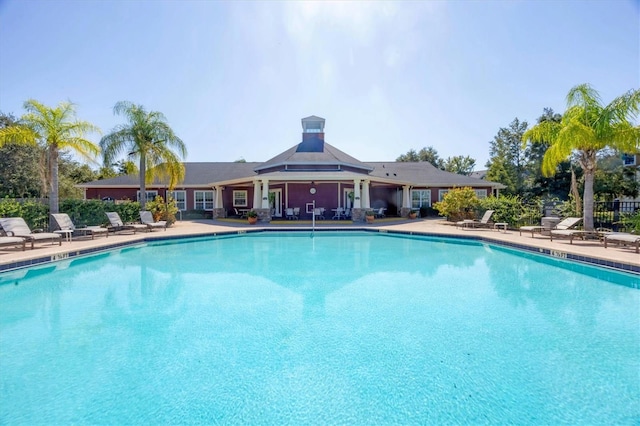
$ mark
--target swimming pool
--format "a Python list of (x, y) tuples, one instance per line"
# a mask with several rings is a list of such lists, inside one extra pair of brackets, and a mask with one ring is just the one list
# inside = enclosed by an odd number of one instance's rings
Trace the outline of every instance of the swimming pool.
[(637, 424), (640, 419), (640, 325), (638, 277), (469, 241), (361, 233), (317, 232), (313, 239), (308, 232), (265, 233), (153, 243), (0, 276), (0, 424), (87, 423), (357, 424), (494, 423), (541, 424)]

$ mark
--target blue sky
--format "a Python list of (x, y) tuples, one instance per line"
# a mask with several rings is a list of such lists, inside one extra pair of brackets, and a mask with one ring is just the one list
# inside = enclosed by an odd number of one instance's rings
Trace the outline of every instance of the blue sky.
[[(482, 169), (489, 157), (489, 141), (516, 117), (532, 124), (547, 106), (564, 112), (566, 92), (578, 83), (591, 83), (600, 93), (605, 103), (633, 88), (640, 87), (640, 7), (637, 0), (581, 1), (416, 1), (372, 2), (162, 1), (104, 0), (70, 1), (0, 0), (0, 111), (20, 117), (24, 101), (32, 98), (51, 106), (68, 99), (77, 105), (78, 118), (94, 123), (106, 133), (123, 120), (112, 113), (113, 104), (124, 99), (164, 113), (170, 125), (188, 146), (188, 161), (265, 161), (301, 141), (301, 118), (314, 114), (326, 118), (325, 140), (362, 161), (391, 161), (411, 149), (433, 146), (441, 156), (469, 155), (476, 160), (476, 170)], [(100, 134), (89, 137), (98, 143)]]

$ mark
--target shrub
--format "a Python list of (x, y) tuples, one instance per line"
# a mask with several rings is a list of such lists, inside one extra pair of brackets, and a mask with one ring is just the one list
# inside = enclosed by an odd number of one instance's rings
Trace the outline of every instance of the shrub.
[(66, 199), (60, 201), (60, 211), (68, 214), (76, 226), (95, 226), (105, 224), (107, 223), (105, 212), (105, 202), (95, 199), (88, 200)]
[(438, 211), (441, 216), (446, 216), (449, 221), (456, 221), (466, 219), (471, 219), (475, 217), (475, 211), (480, 202), (474, 190), (469, 187), (464, 187), (460, 188), (454, 188), (444, 195), (443, 200), (434, 204), (434, 208)]
[(150, 211), (153, 215), (154, 221), (158, 221), (163, 220), (167, 222), (167, 226), (171, 226), (176, 220), (176, 215), (179, 210), (178, 209), (175, 200), (170, 199), (165, 203), (163, 197), (158, 196), (152, 201), (148, 201), (146, 204), (146, 209)]
[(624, 226), (626, 231), (635, 233), (640, 235), (640, 210), (633, 213), (623, 213), (621, 216), (621, 221)]
[(131, 222), (140, 222), (140, 203), (136, 201), (128, 201), (116, 203), (108, 201), (103, 203), (104, 211), (107, 212), (112, 211), (117, 212), (124, 223)]
[(48, 229), (48, 224), (49, 210), (48, 206), (36, 200), (26, 200), (22, 202), (19, 202), (13, 199), (5, 198), (0, 201), (0, 217), (22, 217), (32, 230), (39, 229)]
[(507, 196), (492, 197), (488, 197), (480, 200), (480, 206), (483, 211), (490, 210), (495, 210), (491, 220), (494, 222), (502, 222), (507, 223), (512, 227), (517, 227), (525, 211), (524, 205), (518, 196), (505, 195)]

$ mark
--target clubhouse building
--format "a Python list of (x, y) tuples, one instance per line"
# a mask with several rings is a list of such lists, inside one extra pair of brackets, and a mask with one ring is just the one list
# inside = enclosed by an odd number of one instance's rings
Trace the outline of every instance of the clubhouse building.
[[(502, 184), (444, 171), (427, 162), (372, 162), (360, 161), (326, 142), (324, 130), (325, 120), (315, 115), (302, 119), (302, 141), (265, 162), (185, 162), (185, 180), (170, 191), (164, 183), (156, 182), (147, 185), (147, 198), (158, 196), (174, 198), (182, 212), (193, 210), (209, 212), (215, 218), (241, 214), (250, 208), (256, 210), (263, 221), (289, 216), (294, 208), (301, 219), (309, 219), (319, 208), (328, 220), (340, 212), (356, 221), (364, 219), (364, 212), (368, 210), (384, 211), (386, 215), (406, 217), (413, 208), (430, 207), (454, 187), (472, 187), (480, 198), (497, 194)], [(85, 190), (85, 199), (137, 200), (139, 193), (138, 175), (117, 177), (77, 185)]]

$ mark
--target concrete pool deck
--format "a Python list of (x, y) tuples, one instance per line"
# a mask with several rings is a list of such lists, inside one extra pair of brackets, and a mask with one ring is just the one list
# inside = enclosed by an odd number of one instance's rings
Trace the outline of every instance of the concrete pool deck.
[[(627, 271), (640, 275), (640, 255), (635, 252), (634, 248), (626, 246), (610, 245), (605, 249), (602, 241), (574, 239), (573, 244), (564, 239), (551, 241), (549, 237), (537, 234), (533, 239), (530, 233), (520, 234), (518, 230), (503, 230), (465, 228), (461, 230), (441, 219), (417, 219), (413, 220), (393, 219), (384, 219), (372, 224), (325, 220), (316, 222), (316, 230), (367, 230), (394, 233), (414, 233), (435, 236), (459, 237), (487, 242), (494, 242), (498, 244), (544, 254), (553, 257), (585, 262)], [(28, 248), (24, 251), (7, 247), (0, 247), (0, 272), (40, 264), (120, 247), (140, 242), (194, 236), (209, 236), (246, 231), (269, 230), (311, 230), (311, 223), (303, 221), (279, 221), (274, 223), (250, 225), (240, 220), (199, 220), (195, 221), (179, 221), (165, 231), (111, 234), (107, 237), (97, 237), (93, 240), (89, 237), (74, 238), (71, 242), (63, 241), (61, 246), (41, 243), (35, 245), (33, 250)]]

